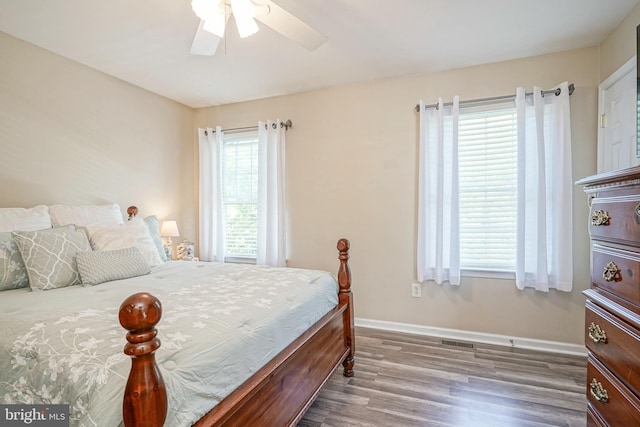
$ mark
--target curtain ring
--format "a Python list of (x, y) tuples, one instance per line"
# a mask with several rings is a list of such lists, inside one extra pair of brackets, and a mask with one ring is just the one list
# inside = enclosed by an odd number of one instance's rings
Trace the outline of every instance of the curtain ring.
[(272, 128), (274, 129), (278, 128), (277, 127), (276, 123), (272, 123)]
[[(559, 96), (561, 93), (561, 88), (556, 88), (554, 92), (553, 92), (555, 96)], [(540, 91), (542, 92), (542, 97), (546, 96), (544, 91)], [(549, 93), (548, 91), (547, 93)]]

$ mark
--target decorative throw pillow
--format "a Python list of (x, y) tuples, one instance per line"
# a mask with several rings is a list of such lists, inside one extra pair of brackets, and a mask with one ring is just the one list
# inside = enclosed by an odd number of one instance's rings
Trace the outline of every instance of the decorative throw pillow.
[(135, 247), (108, 251), (95, 251), (79, 252), (77, 255), (77, 264), (81, 279), (83, 285), (96, 285), (105, 282), (129, 278), (147, 274), (150, 272), (150, 267), (139, 249)]
[(104, 227), (120, 225), (124, 223), (122, 214), (118, 204), (90, 205), (78, 205), (80, 206), (56, 204), (49, 207), (49, 210), (53, 226), (62, 226), (72, 224), (85, 227)]
[(138, 248), (151, 267), (161, 265), (162, 261), (151, 236), (149, 228), (143, 219), (139, 218), (134, 218), (121, 226), (97, 228), (88, 227), (90, 242), (94, 251), (104, 251), (129, 248), (134, 247)]
[(148, 227), (153, 241), (158, 251), (160, 258), (163, 263), (167, 261), (166, 253), (164, 249), (164, 245), (162, 239), (160, 235), (158, 218), (154, 215), (152, 216), (147, 216), (144, 220)]
[(19, 288), (28, 287), (29, 284), (27, 272), (18, 248), (10, 233), (6, 232), (0, 232), (0, 291)]
[(44, 205), (40, 205), (30, 208), (0, 208), (0, 232), (29, 231), (51, 228), (52, 225), (48, 207)]
[(19, 249), (27, 271), (30, 286), (33, 291), (39, 291), (60, 288), (80, 283), (80, 279), (76, 263), (76, 256), (78, 252), (92, 250), (85, 233), (70, 225), (68, 226), (36, 231), (21, 231), (11, 233)]

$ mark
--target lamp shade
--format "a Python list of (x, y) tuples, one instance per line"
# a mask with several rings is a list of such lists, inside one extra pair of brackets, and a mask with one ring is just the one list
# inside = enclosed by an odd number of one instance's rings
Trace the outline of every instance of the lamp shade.
[(167, 221), (163, 221), (160, 231), (160, 235), (164, 237), (175, 237), (179, 236), (179, 230), (178, 232), (177, 222), (174, 220), (169, 220)]

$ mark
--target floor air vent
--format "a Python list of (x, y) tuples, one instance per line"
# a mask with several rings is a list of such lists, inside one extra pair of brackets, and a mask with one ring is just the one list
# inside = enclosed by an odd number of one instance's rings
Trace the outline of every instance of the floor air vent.
[(474, 344), (465, 342), (461, 342), (450, 340), (441, 340), (441, 344), (444, 345), (458, 347), (472, 349), (474, 349)]

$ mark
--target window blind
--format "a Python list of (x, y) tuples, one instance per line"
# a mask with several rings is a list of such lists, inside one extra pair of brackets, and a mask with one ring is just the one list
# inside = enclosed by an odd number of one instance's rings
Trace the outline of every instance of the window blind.
[(224, 137), (223, 150), (223, 198), (225, 221), (225, 256), (234, 257), (248, 257), (255, 258), (257, 250), (257, 233), (258, 155), (257, 133), (251, 132), (240, 135), (236, 134)]
[(459, 179), (460, 201), (460, 247), (461, 265), (462, 269), (479, 270), (515, 271), (517, 202), (517, 142), (516, 112), (514, 107), (485, 106), (479, 111), (475, 109), (461, 110), (459, 117)]

